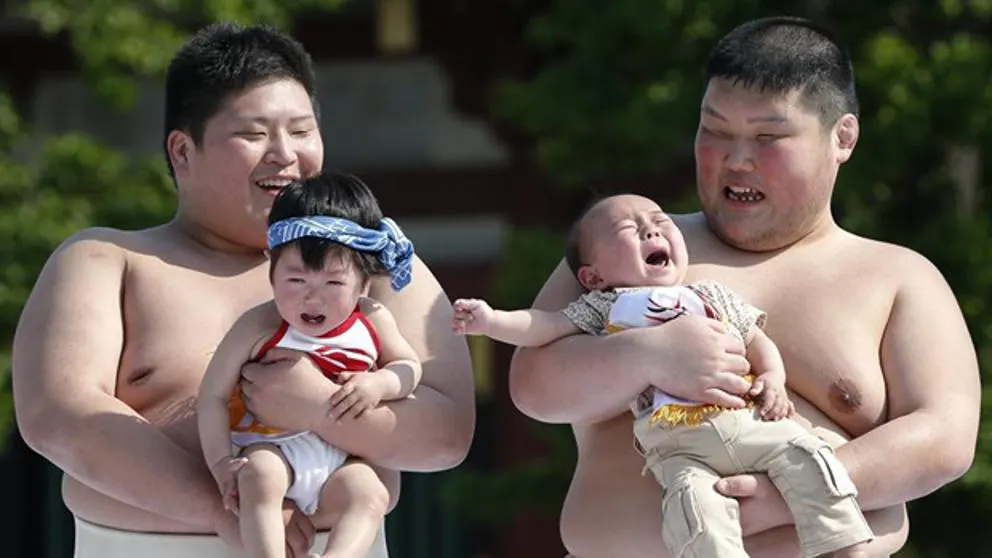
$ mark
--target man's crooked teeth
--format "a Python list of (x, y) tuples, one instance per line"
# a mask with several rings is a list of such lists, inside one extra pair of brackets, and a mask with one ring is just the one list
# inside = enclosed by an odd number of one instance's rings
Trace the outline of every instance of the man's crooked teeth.
[(754, 189), (729, 186), (726, 189), (727, 196), (732, 199), (738, 201), (758, 201), (764, 198), (764, 195), (760, 192)]

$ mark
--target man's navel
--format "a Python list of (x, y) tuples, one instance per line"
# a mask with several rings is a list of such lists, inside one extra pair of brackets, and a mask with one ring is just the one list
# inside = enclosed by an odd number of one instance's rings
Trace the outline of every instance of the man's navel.
[(155, 371), (155, 367), (151, 366), (143, 366), (133, 371), (126, 379), (127, 384), (130, 386), (140, 386), (146, 383), (152, 376)]

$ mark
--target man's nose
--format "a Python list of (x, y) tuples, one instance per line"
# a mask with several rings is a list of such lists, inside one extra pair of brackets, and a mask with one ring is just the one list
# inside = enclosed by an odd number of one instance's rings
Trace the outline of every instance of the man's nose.
[(295, 162), (296, 158), (296, 153), (293, 140), (285, 133), (281, 132), (274, 135), (271, 143), (265, 157), (265, 162), (272, 165), (282, 167), (289, 166)]
[(742, 139), (736, 139), (730, 143), (729, 149), (724, 161), (724, 166), (729, 170), (736, 172), (749, 172), (754, 170), (753, 149), (749, 142)]

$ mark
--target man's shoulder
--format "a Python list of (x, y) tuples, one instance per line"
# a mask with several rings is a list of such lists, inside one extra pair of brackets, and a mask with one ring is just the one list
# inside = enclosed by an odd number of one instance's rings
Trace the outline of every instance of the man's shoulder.
[(911, 280), (914, 274), (939, 272), (931, 261), (921, 253), (911, 248), (897, 244), (856, 235), (849, 232), (845, 240), (846, 245), (839, 248), (840, 252), (846, 254), (853, 259), (852, 264), (860, 271), (867, 267), (875, 270), (872, 275), (883, 274), (892, 277)]
[(95, 227), (81, 230), (73, 234), (61, 242), (59, 246), (50, 254), (46, 268), (51, 267), (60, 268), (66, 265), (76, 273), (84, 273), (88, 270), (107, 270), (111, 268), (125, 268), (129, 243), (126, 232), (109, 228)]
[(155, 238), (159, 235), (157, 229), (147, 229), (130, 231), (106, 227), (90, 227), (79, 231), (66, 238), (55, 251), (52, 255), (57, 256), (67, 252), (81, 252), (112, 256), (124, 257), (132, 253), (143, 253), (154, 252)]

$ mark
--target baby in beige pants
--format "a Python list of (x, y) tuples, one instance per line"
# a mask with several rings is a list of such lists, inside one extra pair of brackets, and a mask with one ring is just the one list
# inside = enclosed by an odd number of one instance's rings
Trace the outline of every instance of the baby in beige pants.
[(567, 336), (581, 333), (601, 335), (664, 323), (690, 313), (722, 321), (728, 333), (740, 337), (747, 346), (754, 375), (747, 408), (734, 410), (680, 399), (650, 386), (632, 402), (635, 442), (645, 459), (645, 471), (651, 471), (663, 489), (663, 541), (674, 558), (745, 558), (737, 500), (720, 495), (713, 486), (720, 477), (749, 472), (766, 472), (790, 507), (804, 556), (858, 557), (873, 536), (857, 502), (857, 490), (829, 444), (787, 417), (795, 411), (785, 389), (785, 369), (776, 345), (761, 330), (767, 316), (719, 283), (706, 281), (683, 285), (688, 257), (680, 231), (655, 202), (639, 196), (623, 195), (602, 199), (582, 216), (570, 234), (566, 258), (579, 282), (589, 291), (558, 313), (535, 310), (499, 311), (480, 300), (456, 300), (453, 327), (456, 333), (479, 334), (519, 346), (541, 346)]

